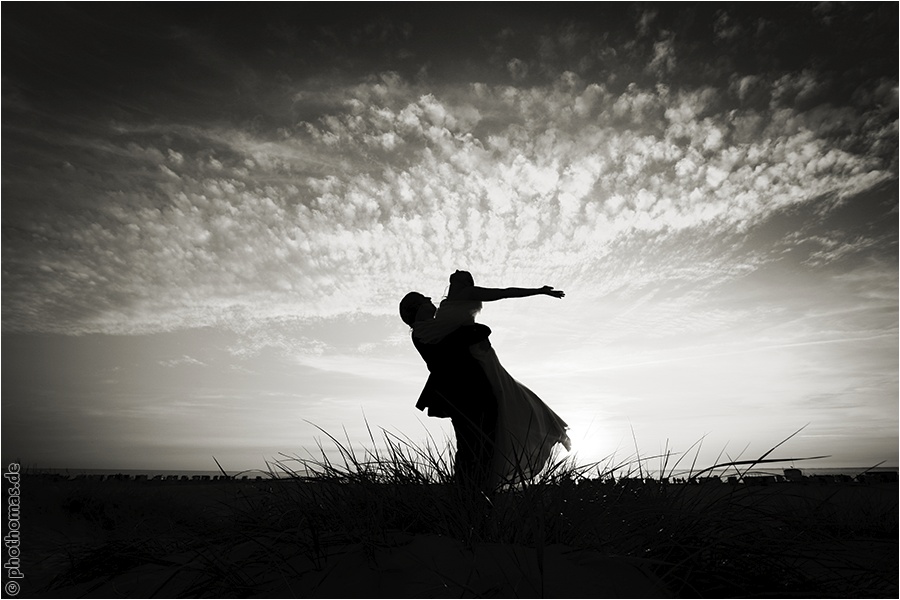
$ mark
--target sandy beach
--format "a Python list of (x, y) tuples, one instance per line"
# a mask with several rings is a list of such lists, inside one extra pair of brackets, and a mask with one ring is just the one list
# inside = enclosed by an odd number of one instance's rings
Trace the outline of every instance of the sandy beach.
[[(348, 484), (301, 483), (289, 481), (90, 481), (36, 476), (22, 480), (21, 597), (705, 597), (724, 590), (707, 575), (686, 584), (679, 561), (696, 560), (668, 553), (663, 561), (652, 546), (668, 546), (687, 515), (708, 513), (712, 528), (722, 527), (720, 509), (727, 501), (735, 530), (726, 535), (760, 536), (759, 547), (782, 534), (790, 550), (784, 554), (785, 568), (797, 571), (765, 596), (796, 594), (792, 581), (834, 581), (837, 574), (864, 597), (893, 597), (897, 589), (897, 484), (815, 484), (788, 483), (756, 488), (723, 484), (685, 486), (581, 485), (566, 497), (570, 505), (577, 491), (584, 500), (565, 519), (617, 535), (583, 537), (592, 543), (559, 543), (558, 522), (547, 517), (542, 526), (543, 538), (518, 536), (502, 512), (508, 499), (496, 498), (494, 508), (470, 522), (467, 536), (450, 536), (436, 525), (411, 522), (403, 528), (393, 515), (384, 515), (381, 523), (363, 507), (380, 505), (380, 493), (409, 498), (411, 490), (348, 490)], [(710, 544), (705, 551), (723, 556), (702, 559), (728, 571), (728, 563), (742, 559), (723, 545)], [(660, 508), (654, 533), (638, 515), (649, 513), (648, 497)], [(325, 514), (359, 501), (359, 514)], [(772, 578), (771, 566), (760, 563), (760, 576)], [(635, 521), (617, 530), (620, 514)], [(837, 581), (831, 589), (839, 596), (847, 591)], [(827, 588), (810, 590), (810, 597), (822, 597)], [(805, 530), (798, 529), (797, 518), (802, 516)], [(822, 532), (808, 528), (819, 522)], [(534, 526), (523, 521), (521, 531)], [(602, 502), (615, 496), (614, 505)], [(662, 497), (658, 488), (669, 487)]]

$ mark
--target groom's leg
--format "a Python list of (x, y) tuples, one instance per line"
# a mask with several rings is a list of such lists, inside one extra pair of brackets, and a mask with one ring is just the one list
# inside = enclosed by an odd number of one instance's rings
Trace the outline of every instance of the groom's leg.
[(452, 419), (457, 441), (456, 467), (457, 479), (461, 483), (482, 489), (488, 482), (491, 470), (496, 430), (496, 410), (491, 409)]
[(487, 482), (490, 478), (493, 462), (495, 444), (497, 432), (497, 407), (492, 395), (491, 397), (485, 400), (479, 422), (479, 445), (477, 449), (477, 462), (479, 466), (481, 476), (483, 481)]
[(456, 440), (457, 450), (455, 460), (455, 475), (458, 482), (463, 485), (470, 486), (479, 484), (480, 464), (482, 457), (479, 447), (479, 441), (480, 433), (477, 429), (477, 425), (472, 421), (470, 417), (460, 416), (452, 419)]

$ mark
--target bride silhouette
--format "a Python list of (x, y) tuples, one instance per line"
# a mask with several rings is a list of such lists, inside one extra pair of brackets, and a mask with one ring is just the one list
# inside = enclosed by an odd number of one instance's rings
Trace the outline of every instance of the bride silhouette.
[[(568, 425), (531, 390), (514, 379), (501, 364), (488, 340), (471, 346), (472, 355), (481, 365), (490, 383), (498, 403), (495, 449), (491, 465), (491, 484), (496, 485), (530, 479), (544, 468), (556, 443), (562, 444), (568, 451), (572, 447), (566, 431)], [(566, 294), (549, 286), (538, 288), (484, 288), (475, 286), (473, 277), (469, 272), (456, 270), (450, 277), (450, 285), (446, 299), (441, 302), (434, 319), (416, 322), (412, 335), (425, 343), (436, 343), (458, 328), (474, 324), (476, 314), (481, 310), (483, 302), (540, 295), (562, 298)]]

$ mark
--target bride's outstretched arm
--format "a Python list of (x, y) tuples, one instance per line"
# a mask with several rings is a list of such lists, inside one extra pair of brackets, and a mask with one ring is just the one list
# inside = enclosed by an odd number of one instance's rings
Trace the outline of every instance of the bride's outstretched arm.
[(557, 298), (561, 298), (565, 296), (563, 290), (556, 290), (551, 286), (544, 286), (540, 288), (484, 288), (476, 286), (470, 286), (459, 291), (457, 297), (451, 299), (485, 301), (492, 301), (510, 298), (520, 298), (541, 295), (546, 295)]

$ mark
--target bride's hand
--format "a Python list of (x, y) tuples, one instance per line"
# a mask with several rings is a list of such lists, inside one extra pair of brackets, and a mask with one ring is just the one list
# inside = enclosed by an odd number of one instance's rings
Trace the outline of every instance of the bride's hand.
[(563, 298), (566, 294), (561, 290), (555, 290), (550, 286), (543, 286), (541, 289), (541, 293), (557, 298)]

